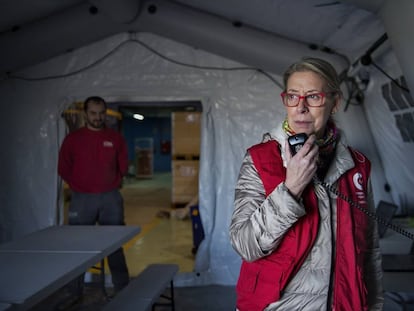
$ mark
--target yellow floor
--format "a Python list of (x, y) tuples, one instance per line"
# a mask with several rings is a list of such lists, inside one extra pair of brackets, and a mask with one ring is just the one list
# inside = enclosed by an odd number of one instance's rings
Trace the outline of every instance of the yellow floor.
[(131, 276), (135, 276), (149, 264), (154, 263), (174, 263), (178, 264), (180, 268), (180, 272), (189, 272), (193, 271), (194, 263), (194, 257), (192, 254), (192, 239), (191, 224), (189, 220), (184, 221), (168, 219), (155, 219), (149, 224), (143, 227), (143, 232), (124, 246), (125, 253)]
[[(148, 264), (155, 263), (174, 263), (178, 264), (180, 268), (180, 272), (189, 272), (193, 271), (194, 265), (194, 256), (192, 252), (193, 247), (192, 224), (190, 219), (182, 220), (164, 217), (159, 217), (160, 211), (165, 216), (172, 210), (171, 197), (171, 173), (158, 173), (147, 179), (138, 179), (134, 177), (130, 177), (126, 179), (121, 190), (124, 199), (125, 217), (125, 221), (127, 225), (137, 225), (141, 226), (141, 233), (133, 239), (124, 245), (124, 249), (129, 270), (131, 277), (135, 276), (145, 268)], [(105, 270), (109, 272), (106, 266)]]

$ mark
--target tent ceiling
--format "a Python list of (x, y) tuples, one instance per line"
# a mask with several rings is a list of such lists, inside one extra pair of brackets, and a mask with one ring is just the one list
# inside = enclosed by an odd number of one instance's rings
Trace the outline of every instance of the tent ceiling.
[[(147, 29), (139, 21), (143, 11), (153, 1), (135, 0), (62, 0), (58, 1), (50, 0), (1, 0), (0, 5), (0, 44), (4, 53), (0, 60), (0, 71), (14, 71), (58, 55), (72, 48), (77, 48), (110, 35), (130, 29), (137, 31), (151, 31), (151, 28)], [(384, 29), (380, 21), (374, 13), (350, 3), (355, 1), (305, 0), (184, 0), (171, 1), (158, 0), (155, 3), (168, 3), (221, 19), (230, 23), (236, 28), (248, 27), (268, 35), (286, 38), (326, 50), (333, 50), (346, 57), (352, 62), (359, 58), (374, 42), (384, 34)], [(103, 20), (87, 23), (82, 20), (86, 16), (99, 15)], [(130, 13), (136, 8), (141, 10), (140, 14)], [(188, 23), (188, 29), (196, 28), (194, 23)], [(132, 22), (125, 20), (131, 17), (137, 18)], [(98, 7), (97, 11), (90, 10), (91, 6)], [(184, 34), (181, 41), (186, 43)], [(214, 45), (209, 43), (204, 49)], [(32, 46), (37, 48), (30, 53)], [(211, 52), (217, 52), (214, 48)]]
[(0, 32), (2, 33), (13, 30), (17, 27), (29, 27), (30, 23), (46, 18), (52, 15), (76, 5), (85, 1), (81, 0), (61, 0), (57, 1), (49, 0), (32, 1), (28, 0), (7, 0), (0, 2)]
[(378, 26), (375, 15), (345, 2), (325, 0), (243, 0), (212, 1), (194, 0), (179, 0), (179, 2), (226, 18), (232, 21), (238, 21), (265, 31), (302, 42), (330, 48), (351, 58), (357, 57), (365, 51), (370, 44), (383, 34), (384, 30)]

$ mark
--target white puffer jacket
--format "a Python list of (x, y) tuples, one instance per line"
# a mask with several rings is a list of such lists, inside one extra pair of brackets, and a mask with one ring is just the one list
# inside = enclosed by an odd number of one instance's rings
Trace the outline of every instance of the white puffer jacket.
[[(274, 250), (285, 233), (305, 212), (304, 207), (291, 196), (281, 184), (266, 198), (264, 188), (261, 180), (249, 154), (247, 153), (242, 164), (238, 181), (235, 192), (235, 207), (230, 228), (230, 237), (233, 248), (247, 261), (252, 261), (265, 256)], [(336, 216), (336, 195), (328, 192), (320, 185), (315, 185), (315, 192), (319, 201), (320, 224), (318, 236), (310, 253), (301, 268), (286, 287), (280, 300), (270, 304), (265, 310), (292, 311), (304, 310), (313, 311), (331, 310), (333, 267), (335, 248)], [(365, 278), (368, 289), (368, 302), (370, 311), (383, 309), (381, 255), (379, 247), (376, 220), (369, 221), (371, 227), (370, 234), (367, 238), (368, 253), (365, 264), (365, 270), (367, 274)], [(354, 162), (342, 134), (337, 146), (335, 157), (325, 178), (326, 183), (334, 185), (341, 175), (354, 166)], [(271, 133), (271, 137), (280, 143), (282, 150), (282, 158), (285, 159), (285, 141), (287, 137), (280, 125), (276, 130)], [(371, 211), (375, 210), (372, 195), (371, 186), (369, 186), (367, 197), (368, 205)]]

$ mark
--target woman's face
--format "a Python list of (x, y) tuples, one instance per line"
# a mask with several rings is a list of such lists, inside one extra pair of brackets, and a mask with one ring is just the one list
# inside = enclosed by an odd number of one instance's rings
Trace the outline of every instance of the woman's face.
[[(299, 104), (295, 107), (287, 107), (286, 105), (288, 123), (291, 129), (296, 133), (316, 134), (317, 138), (322, 138), (324, 134), (326, 125), (331, 113), (335, 113), (337, 110), (339, 105), (340, 99), (338, 95), (327, 94), (324, 100), (324, 105), (320, 107), (310, 107), (306, 105), (305, 99), (300, 99)], [(286, 93), (304, 96), (327, 91), (325, 80), (315, 73), (311, 71), (306, 71), (304, 72), (296, 72), (291, 75), (287, 82)]]

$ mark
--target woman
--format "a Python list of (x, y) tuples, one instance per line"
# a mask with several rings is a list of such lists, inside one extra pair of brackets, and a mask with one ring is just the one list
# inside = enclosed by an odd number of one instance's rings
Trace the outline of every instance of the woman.
[[(338, 311), (383, 310), (381, 257), (375, 221), (327, 189), (319, 180), (335, 186), (343, 194), (364, 208), (375, 211), (369, 178), (370, 162), (365, 156), (348, 146), (332, 118), (338, 110), (342, 96), (338, 75), (332, 65), (322, 59), (306, 58), (290, 66), (284, 74), (284, 91), (281, 95), (287, 114), (286, 118), (262, 143), (249, 148), (242, 164), (235, 194), (235, 207), (230, 228), (231, 243), (243, 260), (237, 285), (237, 309), (241, 311), (270, 310), (334, 310)], [(304, 132), (309, 137), (296, 155), (292, 155), (287, 140), (291, 135)]]

